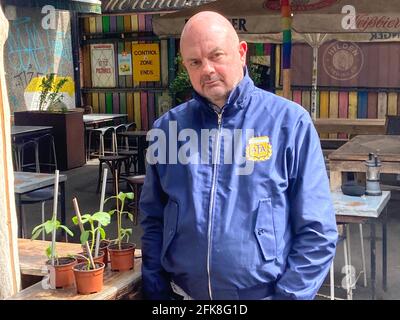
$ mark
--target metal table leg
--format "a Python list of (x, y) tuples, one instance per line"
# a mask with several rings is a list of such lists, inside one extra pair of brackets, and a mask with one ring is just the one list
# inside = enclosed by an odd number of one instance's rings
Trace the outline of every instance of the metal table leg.
[[(61, 200), (60, 198), (61, 212), (61, 224), (64, 225), (65, 225), (66, 221), (66, 213), (65, 194), (65, 182), (61, 182), (60, 185), (60, 190), (61, 196), (60, 194)], [(68, 242), (68, 236), (66, 232), (62, 228), (62, 236), (66, 237), (65, 238), (65, 241)]]
[(382, 223), (382, 266), (383, 278), (382, 283), (383, 289), (386, 293), (387, 289), (387, 223), (388, 213), (387, 206), (386, 206)]
[(370, 225), (371, 231), (370, 250), (371, 248), (371, 296), (372, 300), (375, 300), (376, 278), (376, 233), (375, 224), (373, 221)]

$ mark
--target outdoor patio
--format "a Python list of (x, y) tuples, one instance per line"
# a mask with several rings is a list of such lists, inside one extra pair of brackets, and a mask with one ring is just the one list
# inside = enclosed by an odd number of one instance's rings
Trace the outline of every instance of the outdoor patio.
[[(376, 245), (376, 260), (377, 264), (376, 277), (376, 299), (381, 300), (396, 300), (400, 295), (400, 258), (398, 249), (400, 230), (400, 216), (398, 212), (400, 207), (400, 192), (394, 190), (388, 205), (389, 220), (388, 225), (388, 289), (386, 293), (382, 289), (382, 228), (377, 224)], [(75, 234), (79, 234), (78, 228), (72, 224), (71, 217), (75, 215), (72, 202), (72, 197), (77, 197), (82, 214), (96, 212), (99, 208), (100, 194), (96, 194), (98, 159), (92, 159), (82, 167), (61, 173), (67, 175), (66, 190), (66, 212), (67, 224)], [(369, 245), (370, 235), (369, 225), (364, 225), (364, 243), (366, 255), (367, 277), (368, 285), (365, 289), (362, 284), (362, 274), (359, 278), (356, 288), (353, 292), (353, 300), (369, 300), (371, 296), (370, 285), (370, 249)], [(344, 278), (342, 270), (344, 264), (343, 251), (343, 243), (339, 242), (335, 260), (335, 298), (346, 299), (346, 291), (339, 287)], [(352, 262), (358, 273), (362, 267), (361, 257), (360, 239), (357, 225), (351, 225), (351, 250)], [(29, 217), (28, 231), (30, 232), (34, 226), (40, 223), (40, 204), (27, 206), (25, 211)], [(133, 228), (132, 242), (136, 243), (138, 248), (141, 248), (140, 240), (142, 233), (140, 226), (132, 226), (132, 222), (125, 218), (123, 222), (125, 226)], [(330, 295), (329, 280), (329, 275), (319, 293), (325, 296), (317, 296), (317, 299), (324, 299)], [(113, 239), (116, 235), (116, 223), (114, 218), (112, 222), (106, 229), (108, 236)], [(385, 183), (396, 184), (396, 176), (385, 176)], [(48, 218), (52, 209), (52, 202), (47, 202), (46, 211)], [(109, 197), (112, 192), (111, 183), (108, 183), (107, 191)], [(68, 241), (79, 242), (78, 235)], [(125, 184), (121, 182), (121, 188), (127, 190)]]

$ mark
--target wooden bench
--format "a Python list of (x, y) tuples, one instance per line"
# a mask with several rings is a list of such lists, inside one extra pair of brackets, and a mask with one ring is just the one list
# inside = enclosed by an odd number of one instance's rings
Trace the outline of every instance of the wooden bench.
[(337, 149), (343, 145), (356, 135), (374, 135), (385, 134), (386, 128), (386, 119), (355, 119), (333, 118), (319, 118), (314, 121), (315, 128), (320, 135), (329, 134), (343, 133), (348, 135), (348, 138), (344, 139), (336, 138), (333, 139), (321, 138), (321, 146), (326, 157), (333, 151)]
[[(44, 289), (40, 280), (36, 283), (24, 289), (8, 299), (13, 300), (57, 300), (61, 299), (76, 300), (102, 300), (129, 299), (140, 299), (141, 283), (141, 250), (135, 250), (135, 260), (134, 269), (126, 272), (112, 272), (109, 267), (105, 270), (103, 291), (88, 295), (81, 295), (77, 294), (75, 286), (62, 289)], [(42, 277), (47, 274), (45, 263), (47, 259), (44, 253), (46, 247), (51, 243), (48, 241), (22, 239), (18, 239), (20, 266), (22, 276), (31, 276)], [(80, 253), (82, 249), (80, 244), (58, 242), (56, 246), (59, 256)]]

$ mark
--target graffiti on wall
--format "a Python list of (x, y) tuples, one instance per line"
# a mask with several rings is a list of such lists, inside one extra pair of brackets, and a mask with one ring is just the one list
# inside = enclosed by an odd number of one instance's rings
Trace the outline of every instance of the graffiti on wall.
[[(35, 80), (46, 74), (54, 72), (59, 76), (66, 77), (70, 77), (72, 82), (72, 98), (68, 98), (65, 102), (68, 108), (75, 107), (73, 83), (73, 68), (69, 12), (57, 11), (57, 28), (54, 30), (50, 29), (46, 30), (42, 28), (41, 24), (42, 14), (35, 9), (18, 8), (18, 19), (10, 21), (10, 28), (7, 40), (5, 46), (5, 64), (7, 88), (10, 102), (11, 112), (25, 110), (37, 109), (37, 99), (28, 99), (25, 97), (33, 95), (29, 88), (36, 87), (31, 85)], [(38, 88), (35, 95), (39, 94), (40, 88)]]

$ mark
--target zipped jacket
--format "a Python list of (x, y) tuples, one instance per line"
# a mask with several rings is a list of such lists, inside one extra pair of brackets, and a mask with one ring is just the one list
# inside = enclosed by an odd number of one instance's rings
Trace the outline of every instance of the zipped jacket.
[[(195, 299), (313, 299), (325, 278), (334, 255), (338, 236), (326, 169), (318, 136), (308, 112), (297, 104), (256, 87), (245, 71), (245, 76), (230, 94), (220, 113), (205, 99), (195, 93), (193, 99), (174, 108), (156, 120), (148, 138), (150, 142), (147, 154), (146, 176), (140, 198), (141, 225), (144, 233), (142, 237), (142, 278), (145, 297), (149, 299), (170, 299), (172, 281), (183, 289), (186, 294)], [(228, 135), (234, 138), (238, 135), (237, 143), (230, 143)], [(229, 162), (229, 154), (234, 154), (233, 160)], [(242, 134), (236, 135), (238, 129), (242, 129)], [(246, 165), (251, 168), (241, 171)]]

